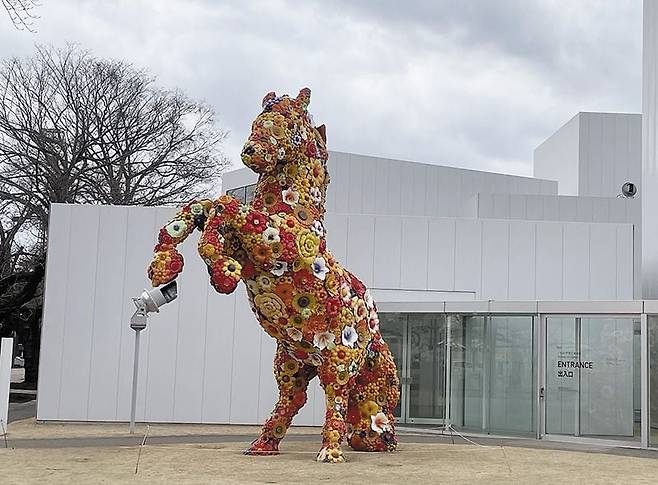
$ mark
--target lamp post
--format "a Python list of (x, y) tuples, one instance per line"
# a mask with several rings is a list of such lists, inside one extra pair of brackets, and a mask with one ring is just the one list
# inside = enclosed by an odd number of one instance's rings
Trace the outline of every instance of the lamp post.
[(172, 301), (177, 297), (177, 286), (175, 280), (162, 287), (149, 290), (144, 290), (140, 296), (132, 299), (136, 309), (130, 320), (130, 326), (135, 332), (133, 374), (132, 390), (131, 397), (131, 409), (129, 430), (130, 434), (134, 433), (135, 426), (137, 391), (140, 342), (141, 331), (146, 329), (147, 323), (148, 313), (155, 312), (159, 312), (159, 308), (163, 305)]

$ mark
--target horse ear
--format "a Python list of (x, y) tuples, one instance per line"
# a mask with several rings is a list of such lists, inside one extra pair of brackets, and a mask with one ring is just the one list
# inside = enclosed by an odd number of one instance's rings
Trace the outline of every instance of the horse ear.
[(306, 109), (310, 103), (311, 90), (309, 88), (305, 87), (306, 88), (301, 89), (296, 99), (303, 108)]
[(323, 124), (317, 127), (316, 128), (316, 129), (319, 133), (321, 137), (325, 143), (325, 145), (327, 140), (326, 137), (326, 126)]
[(275, 92), (268, 92), (264, 97), (262, 101), (262, 107), (265, 108), (270, 102), (276, 98), (276, 96)]

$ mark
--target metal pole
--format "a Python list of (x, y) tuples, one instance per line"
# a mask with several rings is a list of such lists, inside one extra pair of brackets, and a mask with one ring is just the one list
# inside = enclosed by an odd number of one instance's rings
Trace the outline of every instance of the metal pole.
[(136, 405), (137, 395), (138, 371), (139, 357), (140, 341), (140, 337), (141, 329), (135, 329), (134, 363), (133, 370), (132, 397), (131, 395), (131, 410), (130, 423), (129, 430), (130, 434), (134, 434), (135, 426)]
[(641, 328), (640, 369), (641, 405), (641, 423), (640, 438), (641, 448), (647, 449), (650, 444), (650, 371), (649, 348), (649, 337), (648, 314), (642, 313), (641, 318), (640, 330)]

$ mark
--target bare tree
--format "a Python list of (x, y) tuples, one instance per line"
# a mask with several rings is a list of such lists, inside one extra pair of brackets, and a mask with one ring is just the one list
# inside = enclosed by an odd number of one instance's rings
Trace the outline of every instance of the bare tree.
[(26, 30), (32, 32), (37, 32), (34, 28), (34, 21), (37, 17), (34, 12), (35, 7), (41, 6), (38, 0), (0, 0), (0, 2), (8, 14), (14, 26), (19, 30)]
[[(230, 164), (219, 148), (227, 133), (215, 127), (213, 110), (205, 104), (191, 100), (179, 91), (169, 91), (157, 87), (152, 77), (124, 62), (100, 60), (73, 45), (61, 50), (38, 46), (35, 56), (27, 59), (13, 58), (0, 63), (0, 212), (6, 215), (0, 221), (0, 276), (22, 273), (24, 278), (6, 280), (12, 285), (5, 285), (6, 295), (18, 289), (14, 283), (20, 283), (20, 290), (37, 290), (39, 283), (28, 285), (25, 278), (42, 277), (34, 268), (43, 267), (48, 220), (51, 203), (94, 203), (132, 205), (157, 205), (176, 204), (204, 195), (214, 195), (221, 173)], [(0, 307), (4, 301), (0, 284)], [(13, 310), (15, 318), (20, 307)]]

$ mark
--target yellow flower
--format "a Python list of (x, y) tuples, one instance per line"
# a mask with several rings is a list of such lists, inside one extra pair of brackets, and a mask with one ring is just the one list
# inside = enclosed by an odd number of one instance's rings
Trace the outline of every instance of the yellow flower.
[(241, 272), (241, 265), (237, 261), (230, 259), (225, 261), (222, 267), (222, 270), (225, 276), (237, 278), (240, 278)]
[(300, 365), (296, 360), (290, 359), (283, 364), (283, 369), (284, 373), (291, 376), (298, 372)]
[(319, 251), (320, 240), (315, 234), (308, 230), (305, 229), (300, 231), (296, 239), (296, 244), (300, 257), (308, 264), (312, 263)]
[(316, 299), (314, 295), (310, 293), (298, 293), (293, 298), (293, 306), (299, 313), (306, 309), (311, 310), (315, 309), (316, 303)]
[(328, 273), (325, 278), (325, 287), (327, 291), (330, 295), (335, 296), (338, 294), (339, 283), (336, 277), (335, 273)]
[(256, 296), (254, 299), (254, 304), (265, 317), (271, 320), (276, 321), (285, 315), (285, 304), (278, 296), (272, 293), (265, 293)]
[(379, 405), (375, 402), (371, 400), (370, 400), (362, 402), (359, 406), (359, 407), (362, 413), (367, 416), (371, 416), (376, 414), (379, 410)]

